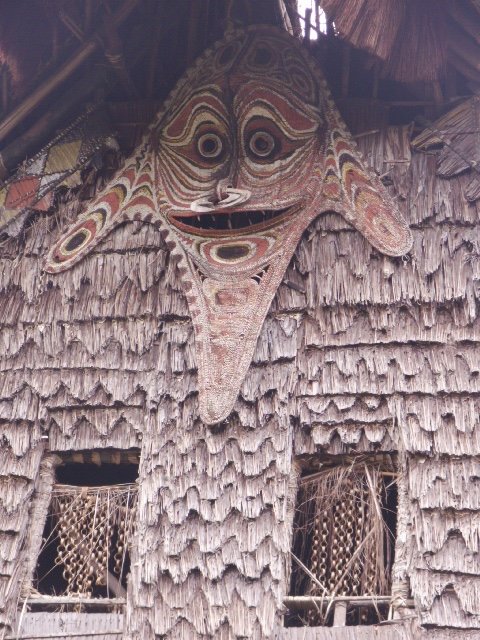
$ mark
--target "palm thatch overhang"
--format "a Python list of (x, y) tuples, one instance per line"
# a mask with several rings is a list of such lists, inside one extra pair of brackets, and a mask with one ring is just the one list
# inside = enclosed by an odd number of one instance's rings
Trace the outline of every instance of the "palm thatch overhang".
[[(336, 214), (324, 214), (306, 230), (269, 311), (234, 411), (228, 421), (210, 429), (199, 421), (193, 330), (176, 265), (158, 227), (136, 222), (126, 223), (72, 270), (55, 277), (42, 272), (43, 259), (67, 221), (72, 220), (134, 146), (175, 81), (201, 50), (222, 35), (227, 23), (271, 23), (299, 35), (302, 23), (293, 1), (101, 1), (19, 0), (6, 3), (0, 33), (1, 87), (0, 152), (5, 180), (87, 110), (101, 106), (118, 145), (106, 144), (75, 169), (81, 178), (57, 188), (48, 207), (25, 206), (0, 229), (0, 637), (10, 635), (18, 608), (30, 592), (56, 467), (81, 451), (140, 450), (137, 528), (125, 617), (114, 613), (118, 639), (347, 638), (473, 640), (480, 630), (480, 495), (478, 489), (480, 442), (480, 289), (479, 62), (480, 7), (477, 0), (434, 2), (371, 0), (322, 0), (328, 19), (327, 33), (305, 42), (326, 72), (335, 97), (367, 161), (388, 186), (414, 233), (414, 248), (405, 259), (382, 256)], [(397, 547), (392, 586), (397, 623), (371, 629), (281, 629), (281, 620), (291, 562), (289, 555), (297, 477), (324, 457), (368, 455), (396, 454), (400, 475)]]

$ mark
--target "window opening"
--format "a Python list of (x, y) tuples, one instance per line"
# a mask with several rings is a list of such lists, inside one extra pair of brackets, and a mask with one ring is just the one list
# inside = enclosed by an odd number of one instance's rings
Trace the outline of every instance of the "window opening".
[(290, 597), (285, 600), (289, 610), (285, 622), (288, 627), (363, 625), (375, 624), (388, 618), (391, 587), (391, 573), (394, 557), (394, 544), (396, 533), (396, 518), (397, 496), (396, 474), (390, 459), (385, 460), (323, 460), (319, 469), (308, 468), (300, 480), (295, 517), (292, 555), (293, 559)]
[(318, 0), (299, 0), (298, 5), (298, 14), (300, 18), (302, 30), (302, 34), (305, 36), (307, 29), (307, 21), (310, 21), (308, 28), (310, 40), (317, 40), (321, 33), (326, 34), (327, 32), (327, 19), (325, 13), (319, 5)]
[(134, 528), (137, 499), (137, 487), (135, 483), (138, 473), (138, 464), (86, 464), (66, 462), (57, 468), (56, 475), (40, 553), (36, 569), (35, 586), (39, 595), (59, 597), (77, 597), (81, 599), (124, 598), (126, 593), (126, 579), (130, 566), (129, 550)]

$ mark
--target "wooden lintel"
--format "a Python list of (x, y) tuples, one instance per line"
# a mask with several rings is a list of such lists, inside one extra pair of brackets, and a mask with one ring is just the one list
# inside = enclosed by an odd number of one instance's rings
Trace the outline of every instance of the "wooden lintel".
[(124, 606), (126, 601), (125, 598), (95, 598), (72, 596), (37, 596), (35, 597), (28, 597), (23, 600), (23, 604), (29, 606), (40, 606), (44, 605), (45, 607), (64, 605), (83, 605), (104, 607), (107, 606)]

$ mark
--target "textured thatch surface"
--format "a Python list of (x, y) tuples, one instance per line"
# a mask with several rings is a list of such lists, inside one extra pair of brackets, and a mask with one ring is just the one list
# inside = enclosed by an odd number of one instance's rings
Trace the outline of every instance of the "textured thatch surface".
[[(0, 614), (3, 619), (16, 604), (29, 543), (26, 535), (41, 456), (40, 436), (48, 431), (51, 450), (141, 446), (138, 539), (126, 618), (127, 638), (271, 638), (287, 583), (292, 505), (296, 470), (291, 459), (304, 454), (405, 450), (407, 490), (405, 526), (401, 532), (405, 569), (422, 623), (464, 629), (457, 635), (431, 631), (427, 636), (440, 640), (475, 637), (466, 631), (480, 627), (480, 580), (477, 569), (480, 546), (480, 510), (478, 484), (480, 377), (480, 257), (478, 251), (480, 203), (467, 203), (463, 194), (468, 175), (445, 180), (435, 176), (436, 157), (409, 153), (407, 129), (399, 128), (359, 139), (372, 166), (392, 179), (401, 210), (413, 226), (416, 245), (406, 260), (382, 257), (340, 218), (328, 214), (312, 224), (300, 244), (275, 299), (260, 336), (254, 358), (229, 423), (212, 430), (199, 423), (192, 327), (176, 269), (155, 227), (126, 224), (74, 269), (54, 277), (41, 273), (41, 260), (58, 232), (55, 218), (40, 219), (25, 235), (0, 246), (0, 437)], [(58, 217), (70, 215), (75, 205), (63, 205)]]
[(458, 105), (429, 126), (418, 136), (412, 142), (416, 149), (426, 149), (437, 146), (443, 147), (437, 158), (437, 174), (443, 177), (451, 177), (467, 171), (471, 178), (465, 189), (465, 195), (468, 201), (473, 202), (480, 198), (480, 96), (474, 96)]
[(278, 640), (413, 640), (409, 630), (400, 623), (394, 625), (370, 627), (372, 626), (359, 627), (355, 626), (336, 628), (308, 628), (286, 629), (279, 635)]
[(478, 77), (480, 53), (480, 6), (477, 0), (448, 1), (441, 0), (320, 0), (320, 4), (334, 23), (340, 36), (354, 46), (367, 51), (380, 61), (383, 74), (398, 81), (407, 82), (423, 81), (432, 82), (444, 76), (447, 70), (447, 63), (455, 68), (478, 86)]

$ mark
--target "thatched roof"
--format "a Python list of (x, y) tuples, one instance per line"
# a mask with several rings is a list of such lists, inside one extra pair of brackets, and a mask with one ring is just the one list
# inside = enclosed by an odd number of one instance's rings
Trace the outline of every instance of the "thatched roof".
[(381, 61), (382, 73), (394, 79), (405, 82), (438, 80), (446, 75), (450, 66), (468, 77), (478, 86), (480, 66), (480, 6), (476, 0), (454, 1), (440, 0), (321, 0), (321, 4), (330, 19), (334, 22), (340, 36), (351, 44), (367, 51)]
[[(70, 123), (82, 110), (87, 102), (108, 101), (112, 119), (126, 148), (131, 150), (163, 99), (189, 63), (207, 46), (224, 33), (227, 24), (270, 23), (288, 29), (301, 38), (295, 0), (235, 0), (231, 2), (208, 0), (168, 2), (164, 1), (128, 0), (109, 2), (85, 2), (81, 0), (19, 0), (3, 4), (0, 33), (0, 177), (8, 177), (22, 159), (33, 156), (42, 145), (50, 141), (58, 129)], [(330, 40), (342, 39), (369, 55), (360, 61), (363, 70), (357, 79), (365, 88), (371, 84), (373, 75), (404, 82), (402, 100), (421, 100), (417, 80), (435, 84), (431, 90), (434, 101), (448, 100), (455, 94), (479, 88), (479, 36), (480, 10), (477, 0), (450, 2), (443, 0), (318, 0), (330, 19)], [(346, 98), (344, 82), (339, 88), (334, 78), (344, 74), (339, 68), (337, 47), (326, 54), (322, 44), (316, 54), (332, 69), (333, 92)], [(390, 99), (398, 101), (400, 93), (385, 85)], [(379, 98), (384, 92), (378, 85), (372, 92)]]
[(471, 177), (470, 183), (466, 187), (465, 196), (468, 201), (472, 202), (480, 198), (480, 96), (475, 96), (461, 103), (433, 123), (425, 123), (425, 130), (411, 142), (415, 148), (424, 150), (441, 146), (443, 150), (438, 154), (437, 165), (437, 172), (440, 176), (449, 177), (464, 173), (468, 173)]

